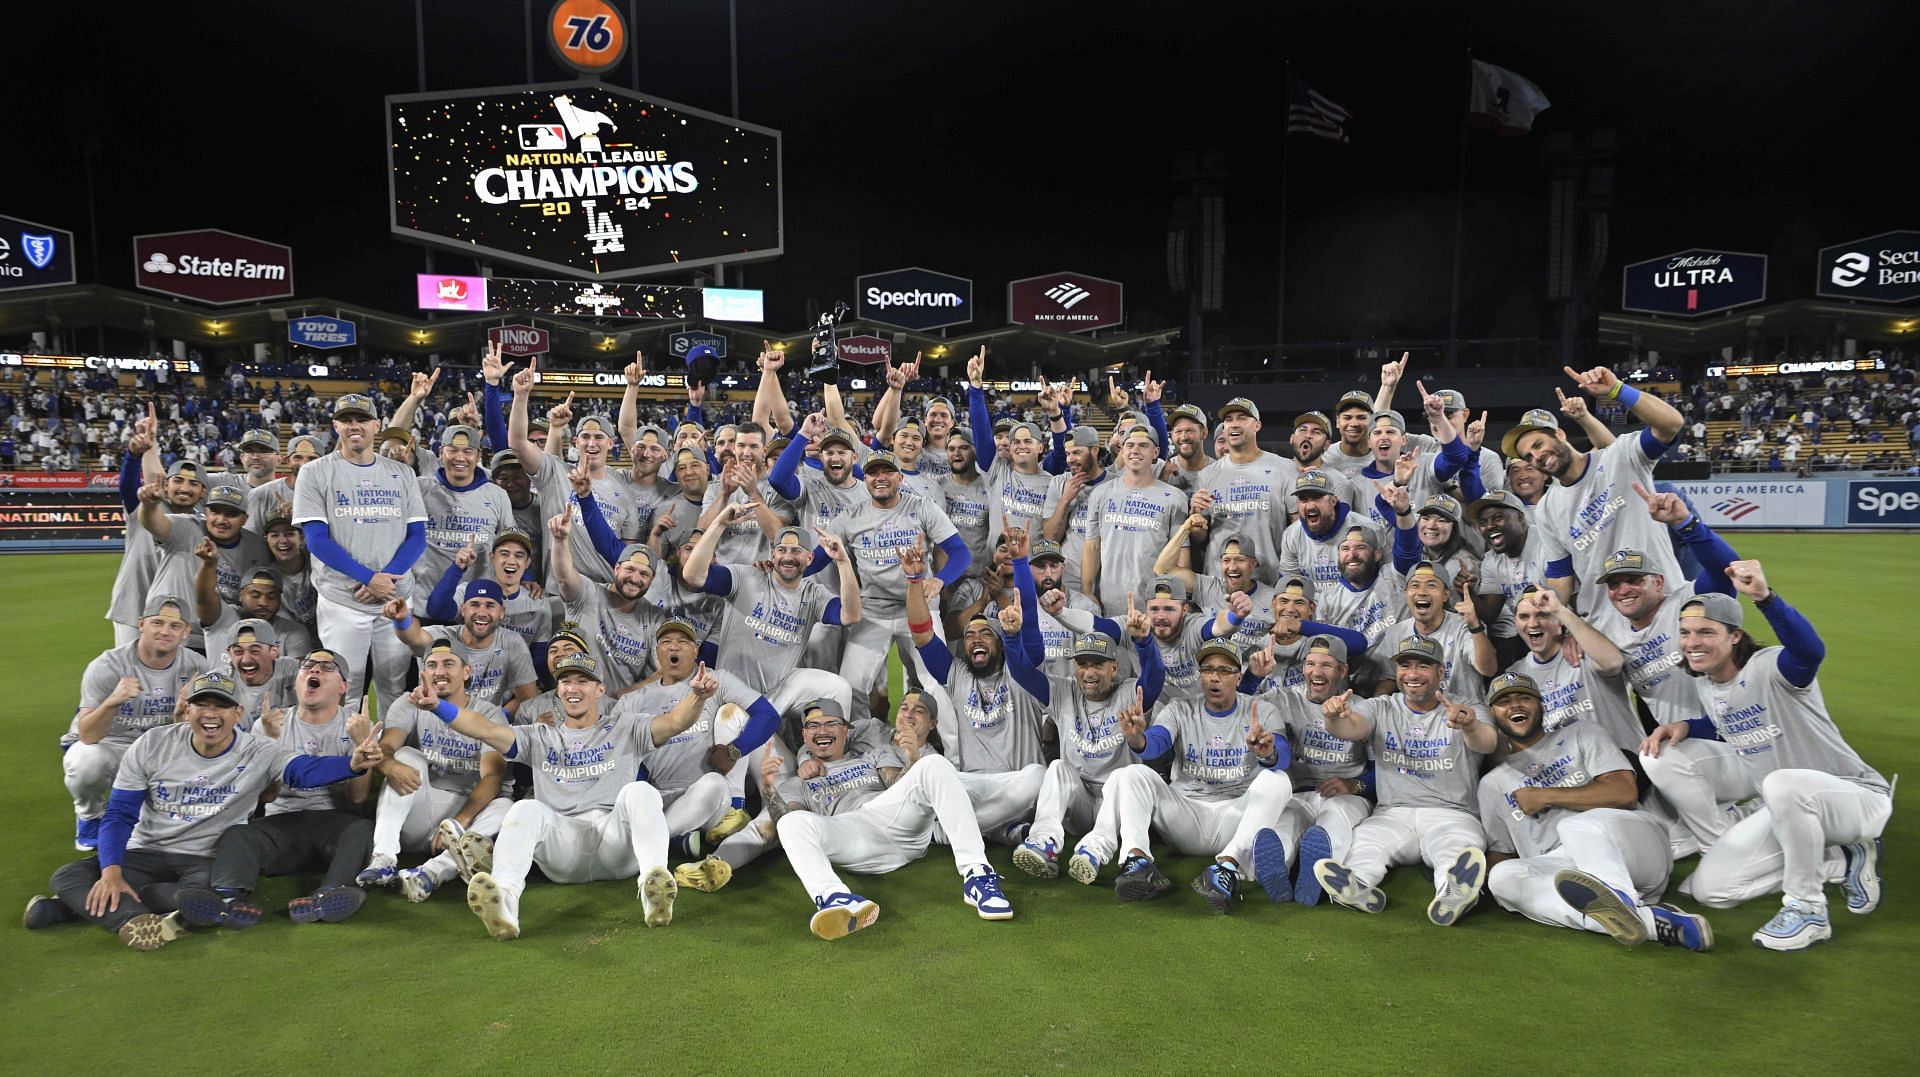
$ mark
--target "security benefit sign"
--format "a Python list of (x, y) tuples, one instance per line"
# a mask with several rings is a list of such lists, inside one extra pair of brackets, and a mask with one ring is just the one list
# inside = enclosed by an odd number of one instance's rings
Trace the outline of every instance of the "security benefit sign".
[(75, 278), (72, 232), (13, 217), (0, 215), (0, 292), (74, 284)]
[(396, 235), (474, 255), (489, 255), (574, 276), (615, 279), (667, 272), (681, 266), (763, 259), (783, 253), (780, 132), (593, 82), (386, 97), (391, 201), (389, 226)]
[(1767, 284), (1767, 257), (1762, 255), (1702, 249), (1692, 249), (1629, 265), (1623, 272), (1622, 310), (1626, 311), (1691, 317), (1704, 315), (1765, 301)]
[(1920, 231), (1905, 230), (1888, 232), (1824, 248), (1820, 251), (1816, 294), (1823, 297), (1890, 302), (1906, 302), (1920, 297)]

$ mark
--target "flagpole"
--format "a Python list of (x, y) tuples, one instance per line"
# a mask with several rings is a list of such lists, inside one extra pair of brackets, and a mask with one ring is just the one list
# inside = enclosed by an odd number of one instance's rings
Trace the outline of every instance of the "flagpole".
[[(1288, 132), (1285, 125), (1280, 132), (1282, 157), (1279, 198), (1279, 237), (1276, 315), (1276, 365), (1283, 365), (1285, 342), (1285, 302), (1287, 243), (1287, 187), (1289, 155), (1286, 141)], [(1291, 93), (1290, 59), (1283, 63), (1283, 93), (1290, 101)]]
[(1467, 92), (1459, 122), (1459, 140), (1457, 162), (1457, 175), (1448, 341), (1445, 365), (1450, 368), (1458, 366), (1460, 285), (1464, 224), (1464, 194), (1466, 182), (1467, 138), (1472, 98), (1473, 76), (1472, 51), (1470, 46), (1467, 51)]

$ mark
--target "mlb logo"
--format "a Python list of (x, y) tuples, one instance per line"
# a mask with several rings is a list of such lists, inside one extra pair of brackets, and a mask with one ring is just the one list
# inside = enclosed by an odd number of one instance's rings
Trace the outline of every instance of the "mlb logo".
[(520, 148), (524, 150), (564, 150), (567, 146), (564, 128), (561, 124), (520, 124), (517, 129)]

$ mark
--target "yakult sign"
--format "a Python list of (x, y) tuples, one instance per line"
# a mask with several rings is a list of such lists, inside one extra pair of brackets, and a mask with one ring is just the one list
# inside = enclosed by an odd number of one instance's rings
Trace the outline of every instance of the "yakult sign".
[(883, 338), (872, 335), (852, 335), (836, 340), (836, 350), (841, 363), (869, 365), (892, 361), (892, 344)]

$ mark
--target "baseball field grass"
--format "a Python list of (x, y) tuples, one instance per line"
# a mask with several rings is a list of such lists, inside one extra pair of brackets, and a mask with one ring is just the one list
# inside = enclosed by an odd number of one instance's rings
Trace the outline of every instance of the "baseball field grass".
[[(1538, 926), (1487, 901), (1455, 928), (1433, 928), (1423, 914), (1431, 883), (1410, 868), (1389, 876), (1384, 915), (1253, 901), (1220, 918), (1184, 886), (1202, 859), (1162, 860), (1182, 889), (1160, 903), (1117, 905), (1110, 888), (1029, 879), (993, 850), (1018, 916), (1009, 923), (983, 923), (964, 903), (945, 848), (898, 874), (852, 881), (884, 910), (874, 928), (830, 944), (807, 933), (810, 902), (778, 852), (746, 868), (719, 894), (683, 892), (670, 927), (646, 929), (632, 883), (529, 887), (520, 941), (496, 944), (467, 910), (457, 881), (422, 906), (380, 891), (349, 924), (296, 926), (276, 914), (251, 931), (201, 933), (154, 953), (132, 953), (105, 931), (74, 925), (34, 933), (0, 922), (2, 1070), (18, 1073), (526, 1072), (887, 1073), (1090, 1071), (1445, 1073), (1910, 1072), (1920, 1045), (1910, 994), (1920, 959), (1920, 875), (1910, 867), (1920, 827), (1902, 804), (1886, 830), (1886, 899), (1876, 914), (1852, 917), (1833, 891), (1835, 941), (1799, 955), (1759, 951), (1747, 939), (1777, 906), (1771, 899), (1711, 914), (1719, 949), (1703, 955)], [(0, 557), (0, 717), (14, 765), (0, 792), (7, 855), (0, 859), (0, 904), (17, 911), (73, 853), (71, 805), (60, 783), (56, 739), (70, 718), (82, 667), (112, 640), (101, 612), (118, 555)], [(1829, 647), (1820, 682), (1849, 741), (1882, 773), (1920, 775), (1920, 696), (1913, 689), (1918, 538), (1904, 535), (1742, 535), (1735, 547), (1766, 562), (1771, 582), (1810, 617)], [(271, 911), (296, 893), (296, 879), (272, 879), (261, 895)]]

